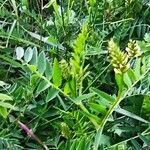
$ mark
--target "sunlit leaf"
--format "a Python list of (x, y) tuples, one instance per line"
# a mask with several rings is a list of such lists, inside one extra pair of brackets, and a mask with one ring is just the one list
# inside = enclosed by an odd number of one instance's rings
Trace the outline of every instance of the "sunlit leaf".
[(25, 52), (24, 56), (24, 60), (28, 63), (32, 58), (33, 54), (33, 49), (30, 47), (28, 47)]
[(105, 99), (110, 102), (112, 102), (116, 99), (114, 97), (109, 95), (106, 93), (95, 88), (91, 88), (91, 90), (97, 94), (99, 96)]
[(5, 118), (7, 118), (8, 112), (7, 113), (7, 108), (5, 108), (1, 106), (0, 107), (0, 115), (4, 117)]
[(43, 51), (39, 54), (38, 61), (38, 72), (41, 74), (43, 74), (46, 69), (46, 57), (44, 51)]
[(19, 61), (24, 55), (24, 49), (22, 47), (18, 47), (14, 50), (16, 51), (16, 56)]
[(58, 60), (56, 58), (54, 59), (53, 68), (53, 83), (57, 86), (59, 87), (62, 83), (62, 75), (61, 68), (60, 68)]
[(13, 100), (12, 97), (9, 96), (5, 94), (0, 93), (0, 100), (4, 101), (7, 100)]

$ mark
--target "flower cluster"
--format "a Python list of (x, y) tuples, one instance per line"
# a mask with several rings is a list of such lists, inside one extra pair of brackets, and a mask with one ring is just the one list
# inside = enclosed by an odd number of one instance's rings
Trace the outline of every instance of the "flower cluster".
[(62, 74), (64, 78), (64, 79), (68, 79), (70, 75), (71, 68), (68, 62), (64, 59), (63, 58), (60, 62), (61, 70), (62, 70)]
[(128, 62), (128, 57), (127, 53), (125, 53), (121, 51), (120, 50), (119, 46), (115, 43), (113, 39), (111, 39), (108, 44), (109, 55), (111, 59), (111, 63), (114, 68), (114, 71), (117, 73), (122, 73), (126, 71), (129, 67)]
[(131, 58), (135, 57), (139, 57), (141, 54), (139, 44), (138, 46), (137, 41), (133, 40), (129, 40), (128, 47), (127, 45), (126, 50), (127, 52), (129, 57)]
[(117, 73), (122, 73), (126, 72), (129, 67), (129, 63), (128, 62), (130, 58), (140, 57), (139, 56), (141, 55), (140, 48), (137, 43), (137, 41), (133, 40), (129, 40), (128, 46), (126, 48), (126, 52), (121, 51), (119, 46), (115, 43), (113, 39), (111, 39), (108, 43), (108, 47), (109, 55), (111, 59), (111, 63), (114, 68), (114, 71)]

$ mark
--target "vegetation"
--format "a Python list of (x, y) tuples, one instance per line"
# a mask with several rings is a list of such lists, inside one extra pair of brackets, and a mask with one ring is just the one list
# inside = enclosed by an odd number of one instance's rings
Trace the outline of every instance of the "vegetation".
[(149, 0), (48, 0), (0, 0), (0, 104), (0, 150), (42, 149), (49, 150), (55, 149), (62, 150), (146, 150), (150, 149), (150, 4)]

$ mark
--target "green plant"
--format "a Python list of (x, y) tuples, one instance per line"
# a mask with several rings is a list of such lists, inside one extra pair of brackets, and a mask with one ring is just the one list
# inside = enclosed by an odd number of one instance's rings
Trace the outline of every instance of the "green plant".
[(149, 113), (150, 81), (150, 57), (149, 10), (149, 2), (136, 0), (104, 0), (100, 1), (96, 0), (92, 0), (80, 1), (76, 0), (60, 1), (54, 0), (46, 1), (38, 0), (32, 1), (22, 0), (0, 1), (0, 80), (0, 145), (0, 149), (39, 149), (82, 150), (115, 149), (119, 150), (134, 149), (138, 150), (149, 148), (150, 130), (149, 125), (150, 117)]

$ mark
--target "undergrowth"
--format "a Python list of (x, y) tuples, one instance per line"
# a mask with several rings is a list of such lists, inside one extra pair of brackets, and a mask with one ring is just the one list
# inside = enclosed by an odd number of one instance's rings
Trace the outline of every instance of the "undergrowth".
[(0, 104), (0, 150), (40, 149), (77, 150), (148, 150), (150, 147), (150, 64), (150, 4), (149, 0), (66, 0), (9, 0), (0, 0)]

